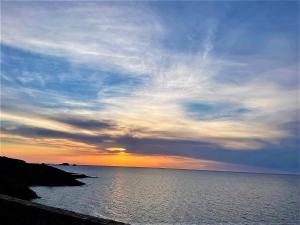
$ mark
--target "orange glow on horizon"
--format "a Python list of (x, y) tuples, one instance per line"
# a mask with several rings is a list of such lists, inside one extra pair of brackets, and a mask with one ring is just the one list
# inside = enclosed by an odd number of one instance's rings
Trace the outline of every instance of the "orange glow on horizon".
[(186, 169), (194, 169), (198, 170), (209, 169), (213, 169), (218, 162), (182, 157), (155, 155), (140, 155), (126, 152), (116, 147), (117, 150), (110, 152), (103, 153), (93, 152), (93, 150), (82, 153), (75, 154), (68, 149), (64, 149), (55, 147), (31, 145), (27, 145), (15, 143), (5, 143), (1, 143), (1, 155), (24, 160), (28, 162), (56, 164), (64, 162), (73, 163), (80, 165), (112, 166), (129, 167), (165, 168)]

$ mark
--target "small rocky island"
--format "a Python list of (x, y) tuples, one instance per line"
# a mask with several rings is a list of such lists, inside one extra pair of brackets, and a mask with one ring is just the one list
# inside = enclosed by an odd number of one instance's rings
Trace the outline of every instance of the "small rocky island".
[(70, 173), (45, 164), (37, 164), (27, 163), (22, 160), (13, 159), (5, 157), (0, 157), (0, 224), (3, 225), (105, 225), (121, 225), (125, 223), (85, 215), (58, 208), (43, 205), (28, 201), (38, 197), (34, 191), (30, 189), (30, 186), (80, 186), (85, 184), (77, 179), (80, 178), (85, 178), (89, 176), (81, 174)]

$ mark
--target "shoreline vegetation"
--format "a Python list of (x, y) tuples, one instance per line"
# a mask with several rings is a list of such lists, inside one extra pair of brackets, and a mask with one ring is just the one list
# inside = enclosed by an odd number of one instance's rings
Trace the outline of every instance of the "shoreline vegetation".
[(4, 157), (0, 157), (0, 223), (4, 225), (18, 225), (22, 224), (35, 225), (56, 225), (63, 224), (67, 225), (86, 224), (96, 225), (107, 224), (124, 224), (119, 222), (80, 214), (61, 209), (46, 206), (28, 201), (39, 197), (34, 191), (30, 189), (30, 186), (81, 186), (86, 184), (76, 179), (86, 178), (90, 177), (83, 174), (70, 173), (45, 164), (26, 163), (25, 161), (21, 160)]

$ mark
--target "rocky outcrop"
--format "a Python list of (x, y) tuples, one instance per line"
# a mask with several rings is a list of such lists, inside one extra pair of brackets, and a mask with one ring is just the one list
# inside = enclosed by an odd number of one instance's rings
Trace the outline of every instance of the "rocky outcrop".
[(31, 199), (36, 198), (38, 197), (36, 193), (29, 188), (28, 185), (18, 181), (12, 177), (8, 176), (4, 174), (0, 174), (0, 193), (12, 196), (23, 199), (27, 199), (27, 200)]
[(28, 187), (32, 185), (39, 186), (79, 186), (85, 184), (82, 182), (75, 179), (88, 177), (86, 175), (80, 174), (69, 173), (59, 169), (49, 166), (45, 164), (38, 164), (26, 163), (25, 161), (4, 157), (0, 157), (0, 193), (16, 197), (27, 200), (38, 197), (38, 196)]

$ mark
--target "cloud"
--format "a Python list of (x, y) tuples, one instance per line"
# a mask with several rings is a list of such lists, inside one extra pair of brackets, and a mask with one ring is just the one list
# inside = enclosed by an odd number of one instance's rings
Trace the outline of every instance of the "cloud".
[(62, 131), (48, 129), (42, 128), (31, 127), (27, 126), (22, 126), (24, 127), (19, 127), (14, 129), (10, 129), (3, 127), (1, 127), (2, 132), (4, 133), (17, 135), (25, 137), (36, 138), (44, 138), (65, 139), (69, 139), (71, 140), (89, 144), (99, 144), (108, 137), (102, 136), (97, 136), (79, 133), (70, 133)]
[[(263, 168), (282, 170), (292, 170), (295, 172), (297, 169), (297, 159), (293, 158), (294, 150), (283, 151), (279, 149), (264, 149), (260, 151), (233, 151), (229, 149), (221, 148), (213, 144), (203, 141), (170, 140), (150, 138), (137, 138), (128, 136), (118, 137), (112, 137), (100, 135), (93, 135), (62, 132), (42, 128), (26, 127), (16, 127), (2, 126), (1, 131), (2, 135), (13, 135), (16, 137), (22, 137), (32, 139), (37, 139), (42, 143), (46, 143), (49, 145), (51, 139), (56, 141), (61, 140), (65, 142), (59, 142), (61, 146), (66, 147), (64, 146), (70, 147), (70, 143), (74, 143), (72, 149), (81, 148), (81, 146), (75, 143), (83, 143), (92, 148), (98, 149), (99, 153), (112, 150), (121, 151), (126, 148), (126, 152), (144, 155), (156, 155), (188, 157), (193, 158), (215, 161), (240, 165), (257, 166)], [(116, 148), (115, 146), (122, 146)], [(5, 136), (3, 140), (6, 140)]]
[(114, 125), (108, 122), (99, 121), (95, 120), (79, 118), (63, 117), (61, 118), (51, 118), (53, 119), (60, 122), (71, 125), (78, 128), (82, 128), (88, 130), (95, 130), (108, 129), (113, 127)]
[[(13, 4), (9, 3), (3, 4), (3, 16), (2, 23), (3, 27), (2, 32), (2, 43), (29, 50), (35, 49), (39, 53), (65, 57), (73, 61), (80, 63), (86, 63), (109, 69), (122, 70), (135, 73), (146, 73), (154, 62), (151, 62), (154, 58), (150, 50), (163, 33), (157, 18), (150, 13), (147, 8), (142, 7), (137, 10), (137, 8), (123, 4), (116, 6), (104, 2), (95, 4), (63, 3), (64, 7), (60, 5), (44, 3), (23, 3)], [(40, 24), (46, 24), (46, 26), (40, 26)]]
[[(272, 166), (277, 166), (276, 153), (281, 157), (285, 153), (276, 151), (285, 146), (284, 140), (294, 140), (299, 133), (286, 124), (298, 123), (299, 97), (298, 76), (299, 62), (295, 60), (296, 50), (291, 48), (295, 43), (295, 34), (286, 30), (286, 23), (273, 27), (273, 18), (264, 18), (262, 25), (241, 15), (242, 24), (237, 24), (230, 16), (231, 10), (244, 11), (235, 9), (235, 4), (223, 11), (218, 8), (187, 6), (188, 11), (183, 10), (182, 14), (174, 13), (173, 8), (163, 9), (157, 5), (141, 3), (136, 4), (110, 3), (101, 2), (84, 4), (80, 3), (21, 3), (5, 2), (2, 7), (2, 38), (4, 71), (1, 75), (1, 80), (5, 85), (1, 91), (2, 119), (32, 128), (21, 128), (15, 132), (6, 130), (12, 135), (49, 138), (63, 138), (93, 145), (106, 145), (106, 141), (110, 141), (137, 154), (159, 154), (187, 156), (228, 162), (263, 165), (266, 160)], [(297, 145), (289, 146), (290, 155), (295, 154)], [(258, 10), (268, 11), (268, 7), (262, 7)], [(274, 160), (273, 164), (268, 161), (269, 156)], [(260, 27), (265, 25), (271, 32)], [(272, 34), (281, 34), (280, 38)], [(257, 35), (260, 41), (254, 41)]]

